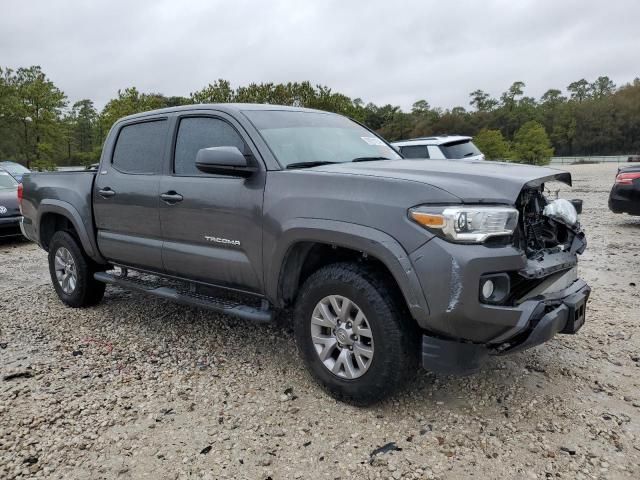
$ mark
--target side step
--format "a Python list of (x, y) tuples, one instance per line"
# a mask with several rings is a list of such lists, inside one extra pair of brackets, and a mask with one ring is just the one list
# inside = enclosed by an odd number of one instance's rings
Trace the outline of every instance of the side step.
[(273, 312), (269, 309), (261, 309), (224, 299), (217, 298), (183, 290), (169, 286), (159, 285), (151, 281), (133, 277), (121, 277), (104, 272), (96, 272), (93, 277), (99, 281), (108, 284), (115, 284), (125, 289), (139, 291), (170, 300), (174, 302), (206, 309), (260, 323), (266, 323), (272, 321), (273, 317)]

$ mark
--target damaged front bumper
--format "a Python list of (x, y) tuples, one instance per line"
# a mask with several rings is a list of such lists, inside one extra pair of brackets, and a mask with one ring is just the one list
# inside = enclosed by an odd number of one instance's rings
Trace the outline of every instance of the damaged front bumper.
[[(590, 293), (589, 285), (577, 277), (577, 253), (569, 251), (552, 252), (538, 260), (527, 259), (519, 250), (510, 245), (495, 246), (454, 244), (438, 239), (432, 239), (410, 255), (411, 259), (422, 285), (430, 310), (429, 318), (420, 325), (425, 331), (422, 344), (422, 359), (424, 368), (443, 373), (468, 373), (477, 370), (488, 355), (502, 355), (523, 350), (545, 342), (558, 333), (575, 333), (584, 324), (586, 303)], [(512, 278), (511, 288), (514, 294), (505, 304), (490, 304), (480, 300), (480, 282), (484, 276), (503, 272)], [(443, 273), (437, 276), (429, 273), (434, 271)], [(516, 286), (515, 281), (523, 282)]]
[(541, 344), (549, 340), (559, 333), (566, 334), (574, 334), (584, 325), (586, 313), (586, 306), (591, 290), (584, 280), (577, 279), (574, 283), (564, 290), (530, 299), (521, 304), (521, 313), (520, 322), (526, 326), (525, 330), (501, 343), (486, 345), (445, 339), (423, 334), (422, 343), (422, 361), (423, 367), (437, 373), (450, 374), (468, 374), (477, 371), (489, 355), (503, 355), (518, 352)]

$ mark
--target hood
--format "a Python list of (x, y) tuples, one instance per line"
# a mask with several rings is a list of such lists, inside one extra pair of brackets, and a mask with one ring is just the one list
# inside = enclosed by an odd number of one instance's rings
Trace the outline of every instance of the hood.
[(556, 180), (571, 186), (571, 175), (567, 172), (555, 169), (513, 163), (472, 160), (443, 160), (406, 159), (398, 160), (334, 164), (315, 168), (315, 170), (325, 172), (393, 178), (432, 185), (458, 197), (463, 203), (486, 203), (513, 204), (524, 186), (537, 187), (546, 182)]
[(5, 207), (0, 209), (0, 218), (13, 216), (20, 215), (19, 206), (17, 196), (17, 188), (0, 188), (0, 207)]

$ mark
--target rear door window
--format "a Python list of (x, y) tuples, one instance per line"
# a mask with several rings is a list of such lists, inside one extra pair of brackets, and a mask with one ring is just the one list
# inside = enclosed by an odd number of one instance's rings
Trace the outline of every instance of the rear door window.
[(165, 119), (127, 125), (120, 130), (115, 147), (112, 162), (113, 166), (118, 170), (124, 173), (139, 174), (159, 174), (162, 168), (167, 131), (167, 122)]
[(208, 117), (186, 117), (180, 121), (175, 150), (174, 171), (177, 175), (194, 176), (207, 175), (196, 168), (195, 162), (197, 154), (200, 149), (225, 146), (236, 146), (242, 153), (246, 153), (245, 143), (239, 133), (227, 122), (218, 118)]
[(427, 150), (427, 146), (423, 145), (413, 145), (411, 146), (405, 146), (401, 147), (401, 151), (402, 155), (406, 158), (429, 158), (429, 154)]

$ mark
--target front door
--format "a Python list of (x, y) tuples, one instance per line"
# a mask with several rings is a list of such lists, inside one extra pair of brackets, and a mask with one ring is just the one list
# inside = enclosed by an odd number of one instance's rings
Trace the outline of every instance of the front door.
[(114, 262), (161, 272), (163, 269), (161, 251), (162, 243), (159, 213), (159, 193), (160, 175), (164, 162), (165, 145), (168, 137), (168, 119), (154, 119), (150, 121), (127, 124), (120, 128), (110, 159), (102, 162), (95, 181), (93, 196), (94, 214), (97, 230), (97, 241), (100, 252), (106, 258)]
[(262, 209), (265, 174), (263, 167), (250, 178), (206, 174), (198, 170), (195, 165), (196, 155), (199, 149), (222, 146), (235, 146), (248, 157), (250, 162), (259, 162), (240, 132), (240, 128), (232, 119), (220, 114), (220, 116), (184, 116), (178, 119), (178, 127), (170, 172), (161, 179), (160, 187), (161, 199), (159, 211), (163, 237), (163, 264), (168, 274), (222, 286), (258, 293), (262, 293)]

